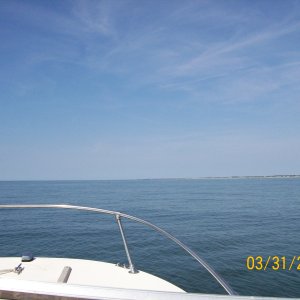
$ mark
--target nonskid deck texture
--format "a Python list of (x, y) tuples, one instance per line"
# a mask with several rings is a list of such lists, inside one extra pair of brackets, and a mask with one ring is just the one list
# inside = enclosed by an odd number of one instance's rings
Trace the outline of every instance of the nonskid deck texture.
[(135, 274), (130, 274), (128, 269), (110, 263), (95, 261), (78, 259), (60, 258), (41, 258), (39, 257), (30, 262), (23, 262), (21, 267), (25, 267), (20, 274), (13, 272), (8, 272), (1, 274), (1, 270), (6, 270), (13, 269), (21, 263), (21, 259), (18, 257), (4, 257), (0, 259), (0, 279), (11, 279), (57, 283), (64, 273), (65, 267), (71, 267), (70, 277), (66, 276), (68, 282), (63, 284), (83, 285), (107, 287), (117, 288), (175, 292), (179, 292), (183, 293), (184, 291), (176, 286), (162, 279), (147, 273), (140, 271)]

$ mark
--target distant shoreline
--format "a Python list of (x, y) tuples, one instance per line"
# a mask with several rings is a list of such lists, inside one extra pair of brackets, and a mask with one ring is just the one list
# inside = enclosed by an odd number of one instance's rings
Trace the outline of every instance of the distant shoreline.
[[(258, 175), (256, 176), (220, 176), (204, 177), (194, 178), (195, 179), (248, 179), (265, 178), (300, 178), (300, 175)], [(194, 179), (193, 178), (189, 178), (192, 179)]]
[(191, 177), (163, 178), (155, 178), (135, 179), (126, 179), (129, 180), (191, 180), (212, 179), (279, 179), (296, 178), (300, 178), (300, 175), (258, 175), (256, 176), (216, 176), (196, 177)]

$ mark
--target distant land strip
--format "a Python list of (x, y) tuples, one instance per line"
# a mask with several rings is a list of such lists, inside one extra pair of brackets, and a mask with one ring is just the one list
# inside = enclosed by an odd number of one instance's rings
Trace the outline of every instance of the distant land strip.
[(277, 179), (284, 178), (300, 178), (300, 175), (247, 175), (243, 176), (212, 176), (192, 177), (183, 177), (155, 178), (134, 179), (130, 179), (132, 180), (191, 180), (210, 179), (271, 179), (275, 178), (273, 179), (279, 178)]
[(300, 178), (300, 175), (258, 175), (256, 176), (211, 176), (201, 177), (195, 178), (197, 177), (191, 178), (181, 178), (184, 179), (261, 179), (281, 178)]

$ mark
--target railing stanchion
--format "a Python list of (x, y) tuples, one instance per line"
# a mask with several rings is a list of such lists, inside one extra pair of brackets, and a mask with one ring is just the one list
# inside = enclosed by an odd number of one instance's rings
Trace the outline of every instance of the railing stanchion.
[(128, 272), (134, 274), (138, 272), (135, 268), (132, 262), (128, 247), (125, 235), (124, 233), (120, 215), (116, 214), (115, 216), (117, 221), (122, 238), (123, 242), (127, 257), (129, 265), (130, 271)]

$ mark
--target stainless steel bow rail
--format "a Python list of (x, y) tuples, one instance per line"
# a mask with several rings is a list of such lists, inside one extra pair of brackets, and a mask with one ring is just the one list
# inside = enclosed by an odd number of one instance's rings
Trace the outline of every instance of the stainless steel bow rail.
[(176, 238), (164, 230), (153, 224), (149, 222), (139, 218), (129, 215), (120, 212), (88, 207), (81, 206), (77, 206), (65, 204), (32, 204), (21, 205), (15, 204), (17, 205), (0, 205), (0, 209), (11, 208), (47, 208), (70, 209), (77, 210), (90, 211), (105, 214), (114, 215), (116, 219), (122, 238), (129, 265), (130, 273), (138, 273), (132, 261), (127, 242), (122, 225), (121, 218), (125, 218), (148, 226), (161, 234), (174, 242), (193, 257), (196, 260), (214, 277), (229, 295), (238, 295), (229, 285), (205, 260), (200, 257), (193, 251), (187, 246)]

